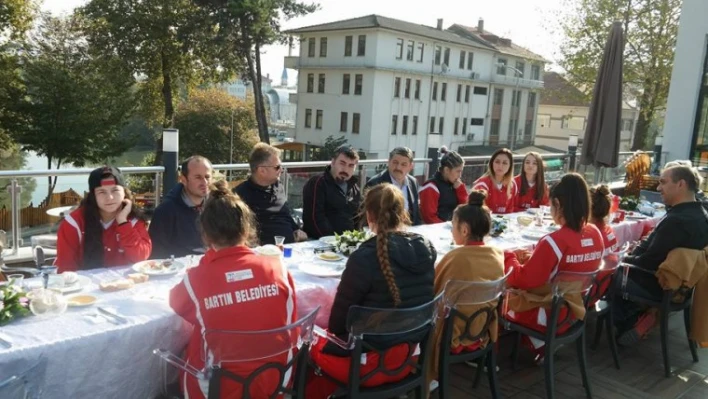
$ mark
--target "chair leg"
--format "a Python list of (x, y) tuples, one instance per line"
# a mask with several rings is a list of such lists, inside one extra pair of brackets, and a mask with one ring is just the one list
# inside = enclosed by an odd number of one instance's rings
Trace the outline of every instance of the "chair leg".
[(607, 333), (607, 337), (613, 359), (616, 369), (620, 370), (620, 366), (618, 354), (618, 349), (615, 335), (614, 331), (613, 318), (613, 314), (611, 309), (605, 319)]
[(513, 346), (512, 351), (512, 369), (515, 370), (517, 369), (518, 361), (519, 348), (521, 345), (522, 334), (518, 332), (516, 332), (516, 337), (515, 337)]
[(554, 381), (555, 377), (554, 372), (554, 350), (547, 345), (546, 344), (545, 352), (544, 365), (545, 385), (546, 391), (546, 395), (547, 399), (554, 399)]
[(585, 331), (581, 335), (576, 341), (577, 352), (582, 379), (583, 385), (585, 387), (587, 398), (591, 399), (592, 395), (588, 376), (587, 369), (586, 349), (585, 336)]
[(601, 338), (602, 334), (603, 327), (603, 323), (607, 317), (605, 316), (598, 316), (596, 319), (595, 330), (594, 339), (592, 344), (591, 349), (596, 350)]
[(694, 363), (699, 361), (696, 348), (696, 343), (690, 338), (691, 332), (691, 306), (683, 310), (684, 322), (685, 328), (689, 346)]
[(486, 356), (487, 372), (491, 393), (493, 399), (500, 398), (499, 388), (496, 369), (497, 367), (497, 357), (496, 350), (497, 349), (493, 348)]
[(482, 357), (476, 360), (477, 366), (477, 370), (475, 374), (475, 378), (473, 384), (473, 388), (477, 388), (478, 385), (484, 368), (484, 364), (485, 357)]
[[(443, 360), (439, 366), (438, 375), (438, 395), (439, 399), (446, 399), (448, 396), (449, 371), (450, 364), (447, 360)], [(442, 359), (442, 353), (441, 356)]]
[(660, 324), (661, 346), (664, 366), (665, 372), (665, 377), (669, 378), (671, 374), (670, 361), (669, 362), (668, 347), (668, 311), (663, 310), (659, 312), (660, 314)]
[(428, 393), (429, 387), (426, 387), (424, 382), (423, 384), (418, 386), (414, 391), (415, 398), (418, 399), (422, 399), (426, 398)]

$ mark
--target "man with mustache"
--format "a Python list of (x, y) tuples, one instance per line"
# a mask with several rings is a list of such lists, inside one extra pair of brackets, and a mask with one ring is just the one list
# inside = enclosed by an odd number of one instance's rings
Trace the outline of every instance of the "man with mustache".
[(358, 212), (361, 201), (361, 194), (358, 184), (358, 179), (354, 176), (359, 159), (359, 154), (347, 145), (338, 148), (335, 152), (330, 166), (326, 168), (323, 174), (311, 178), (303, 188), (303, 228), (309, 237), (316, 238), (341, 233), (348, 230), (355, 230), (358, 226)]
[(412, 225), (421, 225), (419, 205), (418, 185), (416, 180), (410, 173), (414, 167), (412, 150), (406, 147), (396, 147), (390, 152), (388, 166), (387, 170), (371, 178), (366, 185), (366, 189), (382, 183), (390, 183), (400, 189), (404, 195), (404, 201), (405, 207), (409, 214)]

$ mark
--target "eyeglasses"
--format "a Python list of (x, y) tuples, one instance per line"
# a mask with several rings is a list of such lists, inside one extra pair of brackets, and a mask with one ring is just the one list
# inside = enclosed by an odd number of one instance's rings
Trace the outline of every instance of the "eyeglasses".
[(258, 167), (272, 168), (277, 171), (279, 171), (282, 167), (282, 165), (274, 165), (276, 166), (270, 165), (262, 165)]

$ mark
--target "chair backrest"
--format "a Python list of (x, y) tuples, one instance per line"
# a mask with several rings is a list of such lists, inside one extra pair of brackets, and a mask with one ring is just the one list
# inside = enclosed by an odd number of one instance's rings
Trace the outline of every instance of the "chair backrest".
[(626, 255), (630, 246), (630, 242), (627, 242), (615, 252), (608, 252), (603, 256), (602, 263), (595, 278), (595, 282), (589, 296), (588, 300), (591, 305), (607, 295), (613, 295), (613, 286), (612, 282), (618, 270), (620, 264)]
[[(44, 377), (46, 370), (46, 359), (41, 358), (35, 361), (28, 367), (17, 367), (17, 365), (7, 364), (0, 373), (0, 398), (25, 399), (39, 399), (42, 395), (42, 389)], [(20, 371), (13, 372), (9, 374), (3, 372), (19, 368)], [(23, 363), (27, 359), (22, 359)]]
[(348, 312), (346, 323), (346, 328), (352, 337), (361, 338), (364, 336), (377, 336), (404, 335), (410, 333), (415, 332), (431, 323), (437, 315), (439, 304), (442, 299), (442, 294), (429, 302), (412, 308), (376, 308), (360, 306), (351, 306)]
[[(569, 304), (569, 299), (575, 298), (586, 307), (589, 305), (589, 299), (594, 282), (597, 271), (587, 272), (560, 271), (551, 279), (551, 290), (553, 296), (551, 310), (551, 314), (548, 321), (548, 333), (554, 335), (559, 326), (574, 322), (570, 305)], [(563, 308), (567, 309), (565, 316), (562, 320), (558, 319)]]
[[(273, 391), (268, 397), (274, 398), (284, 393), (291, 395), (301, 392), (304, 386), (306, 363), (310, 345), (313, 339), (314, 322), (320, 307), (316, 307), (311, 313), (292, 324), (276, 329), (257, 331), (240, 331), (206, 330), (204, 334), (204, 344), (202, 354), (206, 367), (210, 369), (209, 397), (221, 397), (222, 379), (235, 383), (242, 389), (244, 398), (250, 398), (251, 383), (267, 372), (272, 377), (274, 371), (279, 374), (279, 383), (273, 386)], [(247, 364), (255, 369), (248, 375), (238, 375), (228, 370), (230, 366), (238, 368)], [(295, 368), (295, 391), (288, 388), (293, 368)]]

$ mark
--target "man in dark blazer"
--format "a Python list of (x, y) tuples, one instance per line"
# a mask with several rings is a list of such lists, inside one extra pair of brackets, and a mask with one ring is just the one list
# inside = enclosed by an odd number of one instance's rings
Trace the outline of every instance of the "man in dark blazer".
[(421, 225), (419, 206), (418, 185), (416, 180), (410, 173), (414, 167), (412, 150), (406, 147), (397, 147), (390, 152), (387, 170), (375, 176), (368, 181), (364, 189), (369, 188), (382, 183), (390, 183), (397, 187), (403, 192), (406, 209), (409, 213), (410, 218), (413, 225)]

